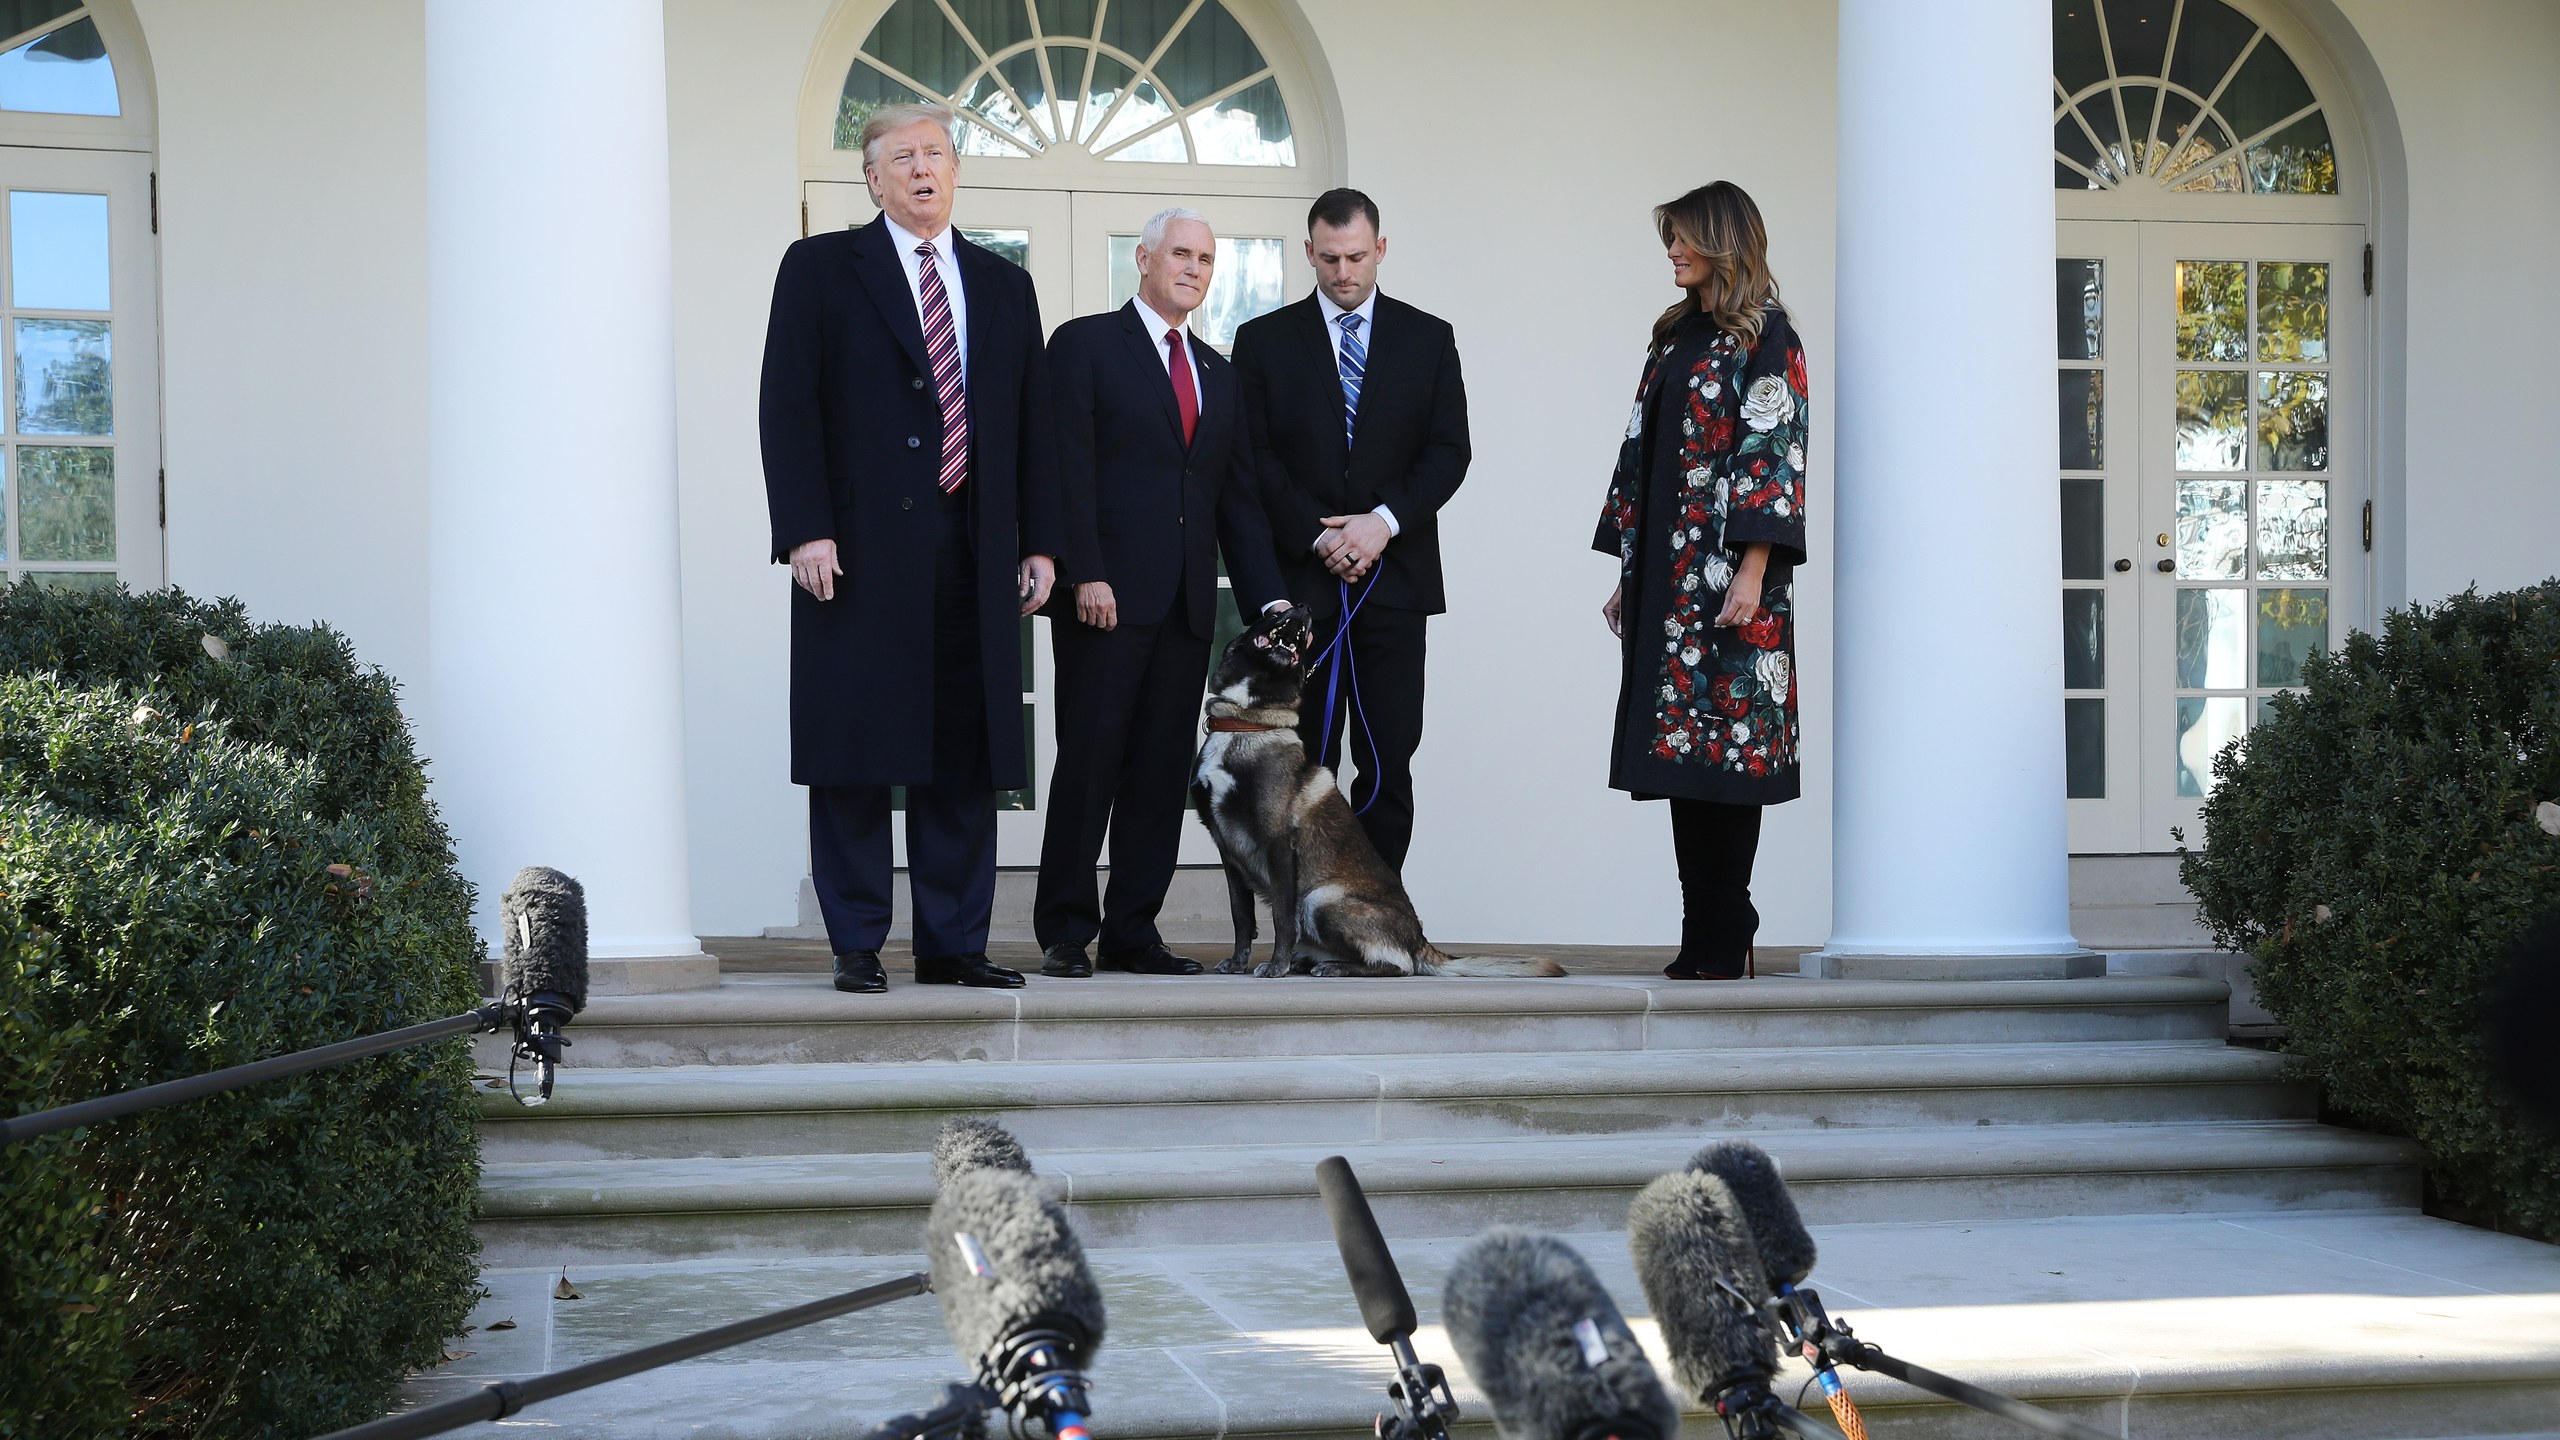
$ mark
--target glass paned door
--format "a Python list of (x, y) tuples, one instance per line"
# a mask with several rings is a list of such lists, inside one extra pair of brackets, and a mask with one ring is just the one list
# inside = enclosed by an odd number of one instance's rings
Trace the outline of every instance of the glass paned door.
[(0, 383), (6, 406), (4, 463), (0, 463), (0, 581), (28, 578), (47, 585), (155, 587), (163, 575), (153, 254), (148, 205), (149, 159), (127, 152), (0, 149)]
[(2141, 848), (2139, 601), (2142, 592), (2132, 543), (2139, 525), (2145, 437), (2132, 421), (2139, 384), (2144, 310), (2139, 302), (2140, 232), (2135, 224), (2066, 221), (2059, 226), (2055, 294), (2062, 579), (2063, 679), (2069, 848), (2080, 853), (2121, 853)]
[(2197, 813), (2214, 786), (2213, 760), (2261, 718), (2270, 697), (2300, 684), (2304, 660), (2337, 644), (2349, 626), (2367, 623), (2368, 559), (2361, 514), (2369, 491), (2359, 413), (2362, 359), (2361, 226), (2147, 223), (2141, 226), (2144, 316), (2141, 430), (2144, 445), (2142, 607), (2142, 849), (2167, 849), (2174, 827), (2198, 841)]

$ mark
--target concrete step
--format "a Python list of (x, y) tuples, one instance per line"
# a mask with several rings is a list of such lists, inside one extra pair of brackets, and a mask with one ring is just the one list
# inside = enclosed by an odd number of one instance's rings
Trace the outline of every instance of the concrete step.
[[(1838, 1316), (1890, 1352), (2142, 1440), (2402, 1440), (2449, 1436), (2546, 1437), (2560, 1408), (2560, 1249), (2412, 1215), (2365, 1212), (1819, 1225), (1816, 1282)], [(1329, 1242), (1094, 1250), (1111, 1326), (1094, 1373), (1098, 1432), (1129, 1437), (1366, 1436), (1390, 1376), (1380, 1348), (1368, 1341)], [(471, 1440), (502, 1440), (536, 1426), (561, 1440), (772, 1440), (855, 1436), (887, 1414), (921, 1407), (961, 1371), (932, 1301), (920, 1297), (544, 1403), (509, 1421), (454, 1432)], [(573, 1267), (581, 1301), (553, 1301), (556, 1268), (492, 1269), (474, 1324), (515, 1323), (453, 1342), (465, 1357), (410, 1382), (409, 1405), (581, 1362), (902, 1274), (921, 1263), (910, 1253), (876, 1258)], [(1426, 1327), (1416, 1339), (1424, 1358), (1449, 1366), (1467, 1440), (1490, 1438), (1489, 1413), (1438, 1326), (1441, 1286), (1462, 1239), (1423, 1239), (1391, 1217), (1386, 1231)], [(1936, 1440), (2026, 1433), (1871, 1375), (1847, 1378), (1877, 1435)], [(1571, 1235), (1661, 1364), (1664, 1360), (1620, 1233)], [(1718, 1435), (1718, 1422), (1691, 1406), (1687, 1434)], [(1792, 1360), (1777, 1388), (1792, 1398), (1806, 1376)]]
[[(1757, 981), (1688, 985), (1654, 976), (1577, 976), (1559, 980), (1348, 980), (1111, 976), (1068, 982), (1033, 977), (1026, 989), (996, 992), (914, 984), (895, 974), (887, 994), (839, 995), (822, 974), (726, 975), (717, 991), (595, 998), (570, 1029), (569, 1069), (973, 1060), (1070, 1062), (1277, 1056), (1487, 1053), (1601, 1053), (1738, 1047), (2218, 1040), (2226, 1034), (2226, 984), (2186, 976), (2124, 976), (2062, 981), (1818, 981), (1765, 975)], [(481, 1037), (477, 1054), (484, 1068), (505, 1069), (504, 1037)]]
[[(2299, 1122), (1882, 1128), (1753, 1132), (1785, 1167), (1808, 1219), (1816, 1223), (2208, 1212), (2225, 1210), (2414, 1208), (2419, 1201), (2416, 1147), (2407, 1142)], [(1620, 1224), (1632, 1193), (1716, 1133), (1703, 1125), (1686, 1134), (1042, 1153), (1039, 1170), (1091, 1244), (1212, 1244), (1245, 1234), (1268, 1240), (1315, 1240), (1328, 1233), (1314, 1190), (1314, 1163), (1336, 1149), (1350, 1155), (1390, 1233), (1463, 1236), (1500, 1222), (1585, 1231)], [(517, 1161), (487, 1164), (482, 1189), (484, 1258), (494, 1266), (897, 1253), (913, 1248), (933, 1193), (928, 1157), (912, 1152), (675, 1159)]]
[(1798, 1047), (1745, 1050), (1062, 1063), (703, 1066), (573, 1072), (545, 1108), (524, 1109), (503, 1093), (482, 1091), (482, 1156), (492, 1163), (926, 1151), (944, 1119), (970, 1113), (998, 1119), (1035, 1154), (1116, 1148), (1141, 1135), (1170, 1148), (1284, 1143), (1345, 1146), (1385, 1141), (1465, 1140), (1832, 1127), (2311, 1119), (2317, 1112), (2310, 1088), (2283, 1080), (2279, 1057), (2248, 1049), (2196, 1042), (2055, 1045)]

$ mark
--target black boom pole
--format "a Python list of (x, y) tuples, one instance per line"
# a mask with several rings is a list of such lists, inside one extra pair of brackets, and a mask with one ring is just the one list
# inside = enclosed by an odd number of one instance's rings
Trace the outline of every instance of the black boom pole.
[(15, 1144), (54, 1132), (93, 1124), (151, 1108), (193, 1100), (258, 1083), (451, 1036), (498, 1031), (512, 1024), (511, 1008), (501, 1000), (464, 1014), (195, 1076), (165, 1082), (0, 1121), (0, 1143)]
[(333, 1432), (320, 1440), (416, 1440), (468, 1424), (505, 1418), (531, 1404), (816, 1322), (929, 1292), (930, 1276), (920, 1272), (872, 1286), (532, 1378), (489, 1385), (469, 1395)]

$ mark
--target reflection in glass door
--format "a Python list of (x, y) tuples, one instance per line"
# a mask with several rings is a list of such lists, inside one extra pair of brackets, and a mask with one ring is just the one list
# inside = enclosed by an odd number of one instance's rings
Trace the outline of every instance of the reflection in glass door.
[(5, 333), (6, 457), (0, 472), (0, 580), (61, 586), (150, 588), (160, 584), (163, 567), (147, 157), (125, 153), (36, 150), (0, 147), (0, 333)]
[(2143, 427), (2157, 451), (2146, 467), (2145, 507), (2153, 530), (2151, 592), (2145, 603), (2144, 756), (2147, 848), (2163, 847), (2176, 826), (2197, 842), (2196, 815), (2214, 785), (2213, 760), (2264, 715), (2271, 697), (2300, 684), (2305, 661), (2364, 621), (2368, 538), (2359, 522), (2367, 492), (2358, 417), (2341, 412), (2335, 401), (2360, 394), (2360, 227), (2154, 224), (2144, 226), (2143, 275), (2155, 325), (2145, 338)]

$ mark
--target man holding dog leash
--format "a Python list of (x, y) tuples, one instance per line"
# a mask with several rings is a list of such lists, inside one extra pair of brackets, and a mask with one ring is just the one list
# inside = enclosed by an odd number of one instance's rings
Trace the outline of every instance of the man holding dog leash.
[(1453, 330), (1444, 320), (1377, 292), (1377, 271), (1386, 251), (1376, 206), (1366, 195), (1346, 187), (1322, 195), (1310, 210), (1307, 256), (1319, 279), (1316, 294), (1241, 326), (1233, 349), (1260, 466), (1265, 505), (1280, 550), (1286, 586), (1318, 615), (1318, 642), (1334, 646), (1308, 685), (1309, 694), (1330, 697), (1301, 709), (1300, 729), (1310, 753), (1337, 771), (1346, 734), (1359, 774), (1348, 798), (1382, 859), (1399, 872), (1410, 846), (1414, 808), (1410, 763), (1422, 734), (1427, 618), (1445, 609), (1436, 515), (1462, 482), (1471, 458), (1464, 391)]

